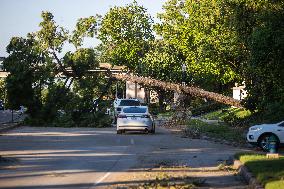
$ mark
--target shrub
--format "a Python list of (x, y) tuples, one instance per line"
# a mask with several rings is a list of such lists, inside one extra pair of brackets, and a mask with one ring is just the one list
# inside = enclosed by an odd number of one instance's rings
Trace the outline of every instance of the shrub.
[(266, 107), (266, 109), (262, 112), (263, 122), (274, 123), (282, 121), (284, 118), (284, 102), (272, 102), (274, 103), (269, 103)]
[(200, 106), (196, 107), (192, 109), (192, 113), (195, 117), (196, 116), (210, 112), (226, 107), (228, 106), (219, 103), (213, 102), (209, 102), (207, 103), (206, 103)]

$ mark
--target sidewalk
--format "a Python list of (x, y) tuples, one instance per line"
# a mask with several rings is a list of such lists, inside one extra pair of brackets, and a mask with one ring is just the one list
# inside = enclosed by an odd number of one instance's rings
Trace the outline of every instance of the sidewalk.
[(5, 132), (14, 128), (19, 127), (21, 123), (17, 122), (13, 122), (15, 123), (8, 123), (0, 124), (0, 133)]

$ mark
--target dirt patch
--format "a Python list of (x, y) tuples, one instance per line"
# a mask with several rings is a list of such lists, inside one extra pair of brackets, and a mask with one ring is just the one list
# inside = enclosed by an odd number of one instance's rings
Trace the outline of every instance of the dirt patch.
[(188, 125), (180, 124), (173, 124), (173, 122), (169, 121), (167, 121), (160, 125), (162, 127), (167, 129), (171, 131), (171, 133), (179, 135), (183, 138), (199, 139), (206, 140), (214, 142), (221, 144), (229, 145), (230, 146), (243, 148), (248, 149), (254, 149), (256, 150), (257, 148), (253, 146), (246, 142), (246, 140), (239, 141), (235, 140), (229, 140), (224, 138), (220, 138), (211, 136), (208, 136), (197, 128), (189, 128)]
[[(175, 189), (198, 188), (221, 188), (225, 187), (236, 188), (246, 188), (242, 183), (242, 179), (237, 175), (236, 171), (231, 169), (207, 168), (192, 168), (185, 166), (166, 166), (162, 166), (148, 169), (132, 169), (129, 174), (121, 176), (120, 179), (123, 184), (119, 184), (115, 186), (111, 186), (110, 188), (123, 188), (144, 189), (157, 188), (162, 189), (166, 188)], [(130, 183), (127, 181), (131, 181)]]

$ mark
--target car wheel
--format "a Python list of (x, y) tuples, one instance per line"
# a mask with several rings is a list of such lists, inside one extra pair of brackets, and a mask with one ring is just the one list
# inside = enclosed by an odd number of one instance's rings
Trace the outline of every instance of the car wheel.
[[(258, 145), (263, 151), (268, 152), (269, 150), (269, 139), (272, 135), (276, 136), (273, 134), (264, 134), (266, 135), (262, 135), (258, 140)], [(278, 144), (277, 145), (278, 147)]]
[(117, 134), (122, 134), (122, 130), (117, 130)]

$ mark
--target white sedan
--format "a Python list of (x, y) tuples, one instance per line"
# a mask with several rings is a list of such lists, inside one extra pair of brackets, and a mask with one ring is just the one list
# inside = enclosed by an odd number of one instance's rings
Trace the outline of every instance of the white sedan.
[(247, 138), (248, 142), (254, 145), (256, 145), (263, 149), (264, 151), (268, 151), (269, 149), (268, 142), (269, 144), (268, 138), (274, 135), (276, 137), (277, 141), (277, 145), (283, 145), (284, 143), (284, 121), (283, 121), (275, 124), (267, 124), (257, 125), (250, 127), (248, 132), (247, 134)]
[(155, 133), (155, 125), (153, 117), (150, 114), (147, 106), (127, 106), (129, 107), (124, 107), (119, 115), (118, 114), (117, 121), (117, 134), (120, 134), (126, 131), (143, 131), (147, 133), (149, 132), (151, 133)]

